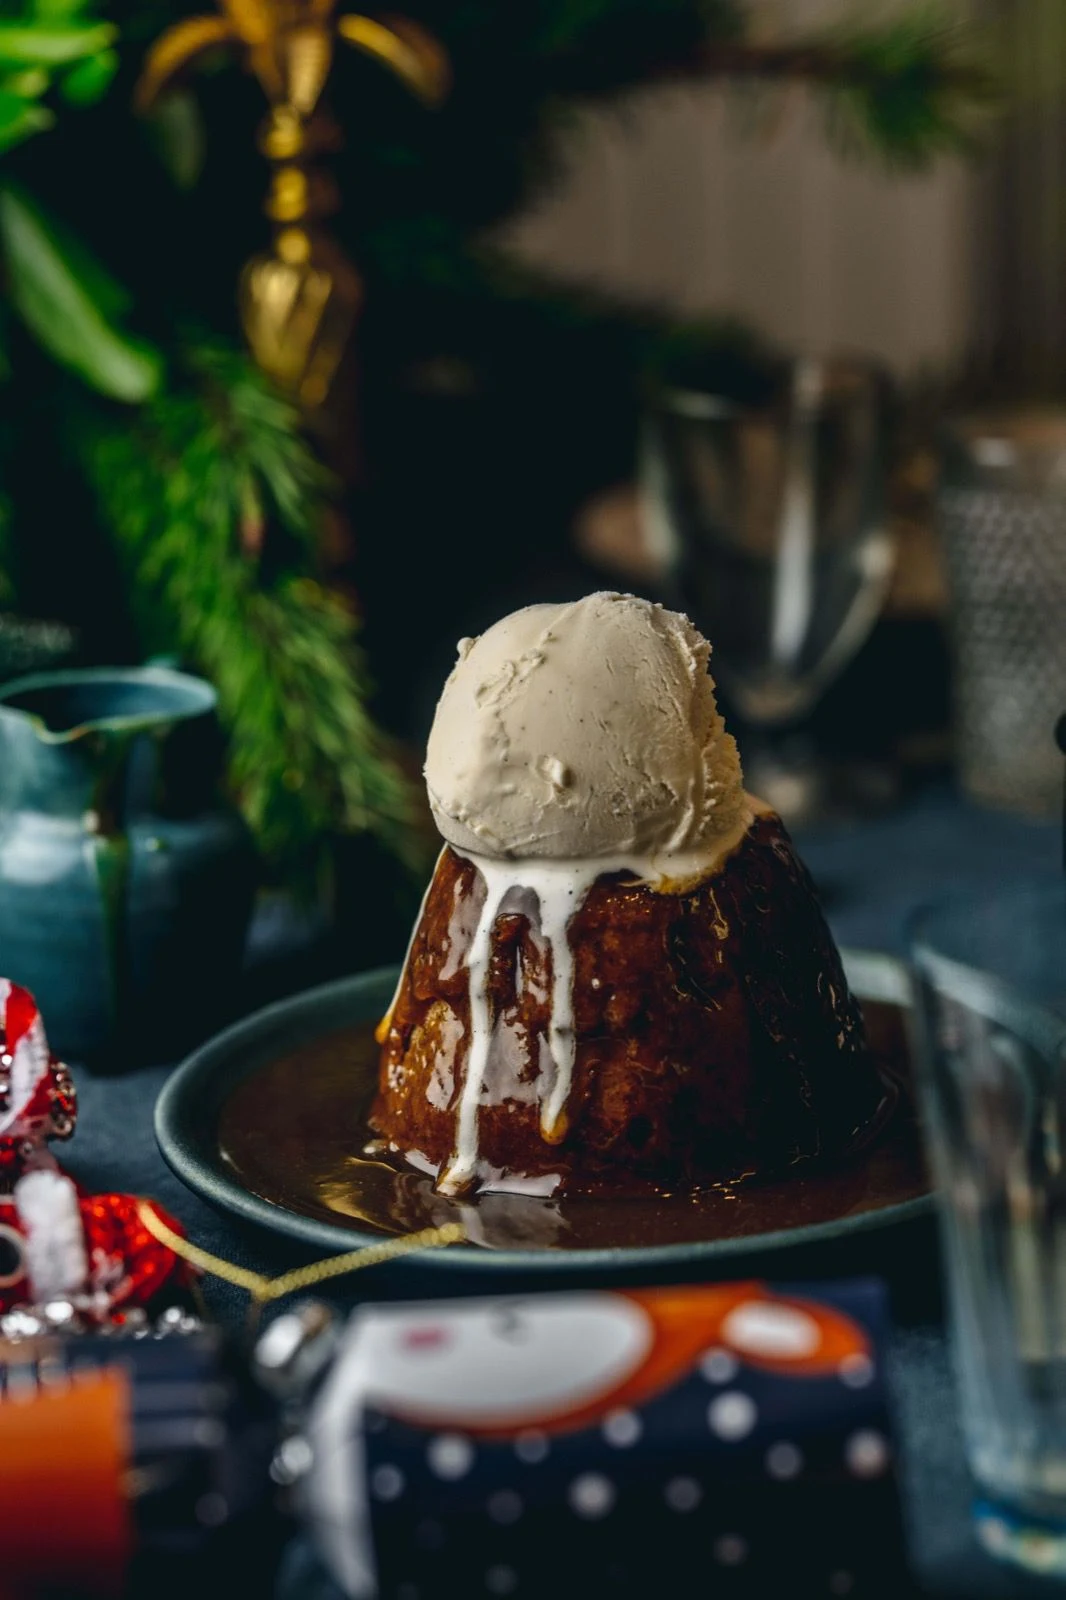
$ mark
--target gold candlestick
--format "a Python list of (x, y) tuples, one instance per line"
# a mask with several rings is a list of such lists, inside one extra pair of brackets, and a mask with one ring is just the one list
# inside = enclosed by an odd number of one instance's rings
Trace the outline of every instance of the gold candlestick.
[(271, 248), (250, 259), (240, 278), (239, 307), (245, 333), (258, 366), (311, 410), (324, 403), (358, 315), (362, 297), (360, 275), (322, 224), (339, 207), (339, 196), (331, 177), (315, 163), (318, 157), (340, 146), (340, 131), (321, 105), (338, 38), (381, 63), (426, 105), (438, 105), (447, 93), (450, 73), (446, 53), (432, 35), (405, 17), (335, 14), (337, 0), (220, 0), (221, 15), (189, 18), (165, 32), (149, 52), (137, 89), (137, 108), (145, 110), (207, 52), (223, 46), (238, 50), (264, 90), (271, 107), (259, 135), (259, 146), (273, 168), (265, 210), (274, 227)]

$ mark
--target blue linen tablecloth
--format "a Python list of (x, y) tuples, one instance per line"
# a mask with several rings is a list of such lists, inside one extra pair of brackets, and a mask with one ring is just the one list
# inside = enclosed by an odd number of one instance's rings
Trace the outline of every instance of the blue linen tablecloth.
[[(944, 790), (921, 795), (896, 812), (881, 817), (809, 830), (797, 842), (821, 890), (836, 935), (841, 944), (903, 952), (907, 917), (918, 904), (945, 895), (1054, 874), (1060, 870), (1060, 828), (982, 810)], [(893, 1343), (891, 1373), (900, 1448), (900, 1468), (912, 1561), (925, 1589), (936, 1595), (970, 1597), (1019, 1595), (1042, 1588), (987, 1560), (974, 1545), (968, 1521), (969, 1486), (962, 1454), (948, 1353), (937, 1315), (938, 1291), (935, 1254), (930, 1250), (901, 1264), (898, 1300), (906, 1309)], [(79, 1076), (81, 1108), (76, 1139), (64, 1155), (71, 1171), (91, 1189), (132, 1191), (154, 1196), (181, 1218), (194, 1241), (232, 1261), (273, 1274), (306, 1257), (292, 1245), (221, 1216), (186, 1190), (161, 1162), (152, 1131), (152, 1109), (168, 1069), (160, 1065), (117, 1080)], [(422, 1283), (410, 1270), (382, 1269), (369, 1278), (353, 1280), (352, 1296), (404, 1297), (448, 1290), (444, 1277)], [(213, 1283), (208, 1300), (220, 1319), (236, 1322), (243, 1310), (243, 1296)], [(276, 924), (261, 924), (252, 949), (253, 960), (270, 955), (282, 933)]]

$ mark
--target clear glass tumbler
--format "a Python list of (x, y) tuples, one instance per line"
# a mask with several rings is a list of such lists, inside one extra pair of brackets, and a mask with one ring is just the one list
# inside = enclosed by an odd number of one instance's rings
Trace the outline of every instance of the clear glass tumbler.
[(644, 513), (668, 578), (689, 612), (715, 643), (715, 672), (746, 719), (759, 724), (786, 723), (806, 713), (864, 639), (879, 611), (892, 565), (893, 548), (884, 513), (886, 383), (878, 368), (857, 361), (800, 359), (790, 365), (775, 400), (758, 409), (746, 408), (707, 392), (667, 390), (646, 420), (641, 466)]
[(925, 1122), (931, 1161), (938, 1185), (963, 1425), (979, 1496), (975, 1508), (977, 1531), (988, 1550), (1034, 1570), (1066, 1577), (1066, 883), (1015, 889), (920, 912), (912, 929)]
[(879, 369), (861, 361), (800, 359), (786, 365), (774, 396), (759, 408), (740, 405), (713, 393), (674, 388), (662, 393), (645, 418), (640, 469), (643, 522), (669, 598), (687, 612), (714, 643), (713, 674), (747, 727), (742, 748), (753, 786), (775, 805), (794, 816), (815, 807), (816, 774), (785, 753), (802, 742), (802, 722), (865, 639), (880, 611), (891, 574), (894, 548), (885, 513), (886, 381)]

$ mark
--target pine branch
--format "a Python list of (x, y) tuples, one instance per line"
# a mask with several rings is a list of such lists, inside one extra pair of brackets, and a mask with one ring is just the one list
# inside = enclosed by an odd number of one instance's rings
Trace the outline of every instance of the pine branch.
[(193, 383), (146, 406), (137, 425), (80, 422), (75, 440), (106, 522), (112, 529), (129, 578), (135, 620), (147, 651), (176, 651), (214, 683), (229, 738), (231, 785), (266, 857), (285, 869), (312, 865), (330, 833), (370, 831), (410, 866), (421, 865), (412, 791), (367, 712), (368, 686), (354, 621), (341, 599), (308, 576), (325, 483), (288, 404), (271, 391), (243, 359), (213, 352), (198, 355)]
[(973, 146), (973, 120), (995, 100), (995, 84), (990, 70), (965, 49), (959, 28), (945, 22), (938, 8), (925, 7), (875, 28), (836, 31), (815, 40), (775, 46), (729, 43), (710, 47), (705, 56), (706, 70), (716, 76), (776, 83), (805, 82), (824, 99), (827, 134), (837, 147), (853, 153), (876, 153), (899, 166), (915, 168), (941, 153), (965, 151)]
[[(698, 43), (679, 41), (677, 48), (652, 46), (643, 56), (642, 81), (708, 78), (772, 86), (807, 85), (824, 100), (827, 132), (835, 145), (849, 152), (875, 154), (898, 166), (916, 167), (942, 153), (972, 148), (974, 121), (996, 98), (995, 78), (987, 65), (978, 58), (958, 24), (949, 21), (941, 4), (919, 4), (914, 10), (878, 25), (845, 25), (810, 38), (770, 43), (708, 30)], [(601, 57), (584, 84), (576, 80), (567, 87), (574, 93), (608, 91), (626, 82), (612, 86), (606, 58)]]

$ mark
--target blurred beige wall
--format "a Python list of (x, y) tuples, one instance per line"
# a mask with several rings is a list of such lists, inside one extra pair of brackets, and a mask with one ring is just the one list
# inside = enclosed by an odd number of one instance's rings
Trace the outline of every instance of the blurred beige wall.
[[(561, 184), (508, 229), (504, 239), (522, 258), (565, 278), (690, 313), (731, 311), (787, 345), (817, 353), (848, 348), (871, 352), (904, 372), (960, 357), (973, 334), (974, 306), (972, 224), (976, 180), (963, 164), (945, 160), (924, 176), (895, 177), (827, 151), (816, 110), (801, 91), (794, 91), (746, 138), (741, 121), (755, 119), (736, 92), (701, 86), (641, 91), (617, 105), (583, 112), (570, 135), (568, 168)], [(827, 10), (820, 0), (790, 0), (766, 11), (785, 15), (791, 32)]]

